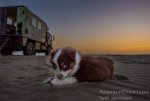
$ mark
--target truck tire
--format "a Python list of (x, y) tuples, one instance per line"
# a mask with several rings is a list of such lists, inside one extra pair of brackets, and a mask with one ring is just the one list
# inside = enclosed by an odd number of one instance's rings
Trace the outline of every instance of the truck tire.
[(52, 47), (48, 46), (45, 53), (46, 55), (50, 55), (51, 53), (51, 48)]
[(23, 46), (23, 51), (24, 55), (35, 55), (35, 46), (33, 42), (28, 42), (26, 46), (24, 48)]

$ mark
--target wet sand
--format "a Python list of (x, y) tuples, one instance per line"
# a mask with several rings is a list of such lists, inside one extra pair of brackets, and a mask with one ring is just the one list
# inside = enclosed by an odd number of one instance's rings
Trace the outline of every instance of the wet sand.
[[(145, 91), (150, 90), (150, 64), (148, 63), (130, 61), (136, 58), (137, 60), (137, 57), (122, 57), (112, 56), (111, 58), (114, 60), (115, 64), (115, 74), (117, 75), (121, 75), (125, 76), (129, 78), (129, 80), (112, 80), (104, 82), (87, 83), (74, 84), (59, 86), (51, 86), (47, 84), (46, 85), (42, 83), (48, 76), (53, 76), (51, 67), (47, 66), (45, 63), (46, 56), (0, 56), (0, 101), (113, 101), (122, 100), (118, 97), (125, 96), (129, 98), (125, 100), (127, 101), (149, 101), (150, 99), (150, 94), (126, 94), (128, 93), (122, 94), (106, 94), (99, 92), (102, 90), (109, 90), (114, 91), (119, 90), (132, 90), (130, 91), (136, 90), (140, 91), (143, 90)], [(111, 99), (112, 97), (117, 98), (115, 99)], [(145, 61), (147, 61), (146, 58)], [(133, 99), (128, 99), (131, 98)]]

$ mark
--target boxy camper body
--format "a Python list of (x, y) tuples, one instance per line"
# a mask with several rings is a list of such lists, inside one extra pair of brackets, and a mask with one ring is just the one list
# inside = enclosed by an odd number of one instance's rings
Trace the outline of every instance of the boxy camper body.
[(54, 37), (47, 31), (49, 30), (47, 24), (37, 16), (33, 13), (25, 6), (11, 6), (7, 7), (0, 7), (0, 53), (3, 55), (11, 55), (12, 53), (12, 51), (16, 51), (23, 50), (24, 55), (34, 55), (36, 51), (43, 52), (44, 52), (48, 55), (51, 51), (52, 47), (52, 43), (54, 39)]

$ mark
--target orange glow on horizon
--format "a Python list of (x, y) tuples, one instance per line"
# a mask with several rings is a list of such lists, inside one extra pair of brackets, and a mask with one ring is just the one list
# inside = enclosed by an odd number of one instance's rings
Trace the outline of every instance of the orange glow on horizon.
[(106, 54), (149, 54), (150, 52), (150, 42), (149, 38), (145, 35), (141, 34), (131, 34), (127, 33), (129, 34), (118, 35), (120, 34), (115, 34), (111, 36), (105, 36), (97, 35), (97, 36), (93, 34), (94, 35), (80, 36), (74, 36), (64, 37), (57, 37), (56, 41), (54, 42), (55, 46), (54, 48), (62, 47), (66, 47), (69, 46), (73, 47), (82, 52), (89, 53)]

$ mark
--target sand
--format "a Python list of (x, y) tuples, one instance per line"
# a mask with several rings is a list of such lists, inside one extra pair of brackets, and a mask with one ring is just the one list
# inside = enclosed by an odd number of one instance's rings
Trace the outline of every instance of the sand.
[[(61, 86), (51, 86), (47, 84), (43, 84), (43, 81), (48, 77), (53, 75), (52, 73), (52, 69), (51, 67), (46, 65), (45, 62), (46, 57), (44, 56), (0, 56), (0, 101), (118, 101), (149, 101), (150, 99), (150, 95), (148, 91), (149, 89), (150, 91), (150, 64), (148, 60), (150, 60), (149, 56), (111, 56), (115, 63), (115, 74), (117, 75), (121, 75), (129, 78), (129, 80), (111, 80), (104, 82), (86, 83), (88, 82), (82, 83), (65, 85)], [(123, 91), (126, 93), (122, 94), (118, 94), (120, 93), (115, 94), (115, 91)], [(100, 91), (114, 92), (113, 94), (108, 94)], [(134, 94), (129, 94), (134, 91), (138, 91), (138, 93)], [(141, 94), (142, 90), (146, 92)], [(127, 94), (127, 90), (131, 92)]]

